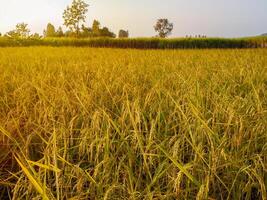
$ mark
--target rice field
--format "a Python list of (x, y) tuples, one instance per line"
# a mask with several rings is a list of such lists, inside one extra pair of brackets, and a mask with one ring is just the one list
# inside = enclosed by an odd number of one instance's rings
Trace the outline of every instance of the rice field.
[(13, 48), (0, 48), (0, 199), (116, 199), (196, 199), (200, 200), (235, 199), (267, 199), (266, 189), (267, 185), (267, 49), (183, 50), (147, 50), (95, 48), (53, 47), (15, 47)]

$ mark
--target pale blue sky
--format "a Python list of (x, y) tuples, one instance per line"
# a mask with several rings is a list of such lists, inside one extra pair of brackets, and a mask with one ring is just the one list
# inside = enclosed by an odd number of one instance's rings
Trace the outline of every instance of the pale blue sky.
[[(155, 36), (153, 26), (157, 18), (167, 18), (174, 23), (174, 28), (172, 37), (178, 37), (187, 35), (204, 34), (209, 36), (235, 37), (256, 35), (267, 32), (267, 0), (164, 0), (86, 0), (90, 5), (88, 14), (87, 25), (91, 25), (93, 19), (98, 19), (103, 26), (108, 26), (113, 32), (117, 33), (119, 29), (127, 29), (132, 37), (149, 36)], [(0, 0), (0, 32), (4, 33), (14, 28), (17, 22), (27, 22), (32, 32), (42, 32), (48, 22), (50, 22), (57, 26), (62, 25), (62, 13), (65, 8), (73, 0)]]

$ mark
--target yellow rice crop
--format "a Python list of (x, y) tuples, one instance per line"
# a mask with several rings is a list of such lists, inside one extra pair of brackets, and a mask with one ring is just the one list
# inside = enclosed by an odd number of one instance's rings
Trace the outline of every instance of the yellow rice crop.
[(137, 50), (78, 48), (27, 47), (29, 48), (0, 48), (0, 199), (161, 199), (266, 199), (267, 173), (267, 49), (241, 50)]

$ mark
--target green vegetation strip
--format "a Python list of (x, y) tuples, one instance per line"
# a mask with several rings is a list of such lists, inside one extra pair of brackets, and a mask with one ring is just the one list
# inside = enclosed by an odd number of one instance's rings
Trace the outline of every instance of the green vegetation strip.
[(4, 47), (31, 46), (51, 46), (58, 47), (62, 46), (85, 47), (98, 47), (121, 48), (149, 49), (195, 49), (199, 48), (203, 49), (208, 48), (260, 48), (267, 47), (267, 37), (243, 38), (232, 39), (216, 38), (185, 38), (171, 39), (149, 38), (118, 39), (110, 38), (92, 38), (88, 39), (66, 38), (56, 38), (34, 39), (17, 39), (4, 37), (0, 37), (0, 47)]

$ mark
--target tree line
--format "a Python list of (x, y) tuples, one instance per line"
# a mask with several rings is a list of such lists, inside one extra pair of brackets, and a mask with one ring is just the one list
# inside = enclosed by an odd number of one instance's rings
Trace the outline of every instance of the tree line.
[[(39, 35), (38, 33), (30, 34), (30, 29), (28, 28), (28, 24), (24, 23), (20, 23), (16, 25), (15, 29), (10, 31), (5, 34), (5, 36), (13, 38), (40, 38), (44, 37), (48, 38), (55, 37), (72, 37), (81, 38), (100, 37), (104, 37), (115, 38), (116, 34), (110, 31), (108, 27), (101, 27), (100, 22), (95, 19), (91, 27), (86, 26), (85, 23), (86, 19), (86, 15), (88, 11), (89, 4), (82, 0), (73, 0), (71, 4), (65, 9), (62, 16), (64, 21), (64, 26), (68, 29), (64, 32), (61, 25), (56, 29), (54, 25), (50, 23), (48, 23), (46, 28), (43, 32), (43, 36)], [(158, 19), (153, 29), (159, 34), (155, 37), (165, 38), (168, 37), (171, 33), (173, 29), (173, 23), (170, 23), (168, 19)], [(129, 38), (129, 31), (121, 29), (118, 34), (118, 38)]]

